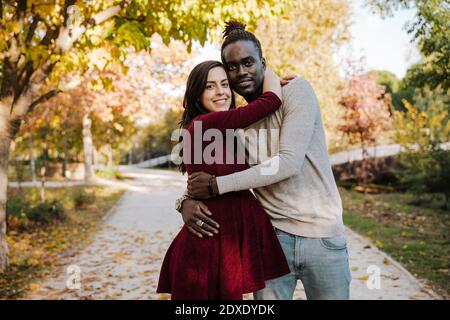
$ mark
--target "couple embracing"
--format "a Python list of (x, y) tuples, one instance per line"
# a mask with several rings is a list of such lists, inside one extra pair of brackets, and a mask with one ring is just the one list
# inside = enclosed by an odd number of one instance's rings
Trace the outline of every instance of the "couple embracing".
[[(221, 52), (222, 63), (215, 61), (205, 61), (194, 68), (188, 78), (183, 104), (184, 108), (181, 124), (183, 129), (183, 155), (180, 170), (188, 173), (187, 191), (177, 201), (176, 206), (185, 224), (168, 249), (162, 265), (157, 292), (171, 294), (172, 299), (208, 299), (235, 300), (242, 299), (244, 293), (253, 293), (255, 299), (292, 299), (297, 282), (301, 280), (308, 299), (348, 299), (351, 276), (349, 268), (347, 247), (342, 218), (342, 203), (331, 169), (318, 101), (310, 84), (300, 76), (280, 78), (266, 65), (259, 40), (240, 23), (233, 21), (226, 24)], [(195, 141), (197, 128), (205, 131), (213, 129), (216, 136)], [(248, 104), (236, 109), (233, 90), (245, 98)], [(226, 142), (219, 148), (210, 146), (218, 139)], [(213, 154), (213, 161), (204, 157), (206, 150)], [(232, 140), (226, 137), (237, 131)], [(240, 153), (238, 145), (244, 146)]]

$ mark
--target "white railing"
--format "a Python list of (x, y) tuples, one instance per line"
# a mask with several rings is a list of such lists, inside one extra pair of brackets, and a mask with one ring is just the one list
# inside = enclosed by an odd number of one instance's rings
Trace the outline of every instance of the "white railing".
[[(367, 148), (368, 156), (370, 158), (377, 158), (382, 157), (393, 156), (405, 150), (398, 144), (391, 144), (389, 145), (384, 145), (372, 147)], [(330, 155), (330, 160), (332, 165), (338, 165), (350, 162), (362, 160), (362, 149), (355, 149), (352, 150), (340, 152)], [(167, 163), (171, 158), (171, 154), (147, 160), (133, 165), (140, 168), (148, 168), (155, 167)], [(450, 142), (446, 142), (448, 143), (441, 144), (441, 148), (445, 150), (450, 150)]]

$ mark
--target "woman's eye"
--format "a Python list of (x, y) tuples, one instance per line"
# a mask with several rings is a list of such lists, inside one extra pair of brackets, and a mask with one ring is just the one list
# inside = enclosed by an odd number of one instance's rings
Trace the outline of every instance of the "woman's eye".
[(213, 85), (208, 85), (207, 84), (206, 89), (208, 89), (208, 90), (213, 88)]
[(229, 86), (229, 84), (227, 83), (223, 83), (222, 86), (226, 88), (230, 87)]

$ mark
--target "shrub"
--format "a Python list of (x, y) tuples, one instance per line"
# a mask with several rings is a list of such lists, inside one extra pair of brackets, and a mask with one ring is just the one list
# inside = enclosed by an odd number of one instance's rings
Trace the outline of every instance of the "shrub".
[(18, 218), (23, 214), (29, 212), (30, 207), (30, 203), (26, 200), (24, 196), (19, 194), (20, 195), (13, 196), (8, 199), (6, 205), (6, 215), (9, 216), (13, 216)]
[(36, 222), (44, 224), (48, 224), (54, 221), (64, 220), (66, 217), (63, 206), (56, 200), (51, 201), (47, 201), (39, 204), (31, 209), (27, 215), (30, 221)]
[(403, 185), (415, 193), (419, 200), (423, 192), (439, 193), (444, 195), (446, 202), (445, 206), (450, 209), (450, 152), (442, 148), (442, 144), (449, 142), (450, 132), (450, 124), (448, 111), (443, 109), (438, 99), (431, 99), (432, 95), (428, 93), (427, 103), (424, 102), (420, 109), (404, 101), (406, 112), (395, 112), (395, 134), (394, 138), (406, 151), (399, 155), (401, 169), (396, 171), (396, 174)]
[(8, 198), (6, 205), (6, 216), (8, 223), (9, 228), (14, 229), (25, 229), (29, 226), (29, 222), (28, 215), (30, 208), (30, 203), (26, 200), (24, 196), (19, 194), (19, 195)]
[(96, 199), (96, 198), (95, 194), (89, 194), (87, 193), (83, 190), (77, 190), (74, 197), (74, 205), (76, 209), (79, 209), (95, 203)]

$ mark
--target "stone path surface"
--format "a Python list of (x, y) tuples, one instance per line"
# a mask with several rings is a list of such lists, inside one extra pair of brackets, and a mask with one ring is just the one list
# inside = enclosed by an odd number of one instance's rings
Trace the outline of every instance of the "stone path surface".
[[(182, 225), (181, 216), (174, 209), (174, 201), (184, 190), (186, 177), (177, 172), (166, 170), (128, 168), (120, 171), (136, 179), (113, 183), (125, 187), (129, 190), (108, 214), (90, 244), (82, 251), (65, 260), (63, 265), (58, 266), (54, 272), (45, 279), (29, 294), (28, 299), (168, 299), (170, 295), (162, 295), (155, 293), (161, 262), (168, 247)], [(436, 295), (392, 259), (380, 251), (367, 239), (358, 235), (351, 230), (347, 230), (348, 247), (353, 278), (351, 286), (351, 299), (438, 299)], [(295, 294), (295, 299), (306, 299), (300, 281)], [(251, 300), (251, 294), (244, 297)]]

